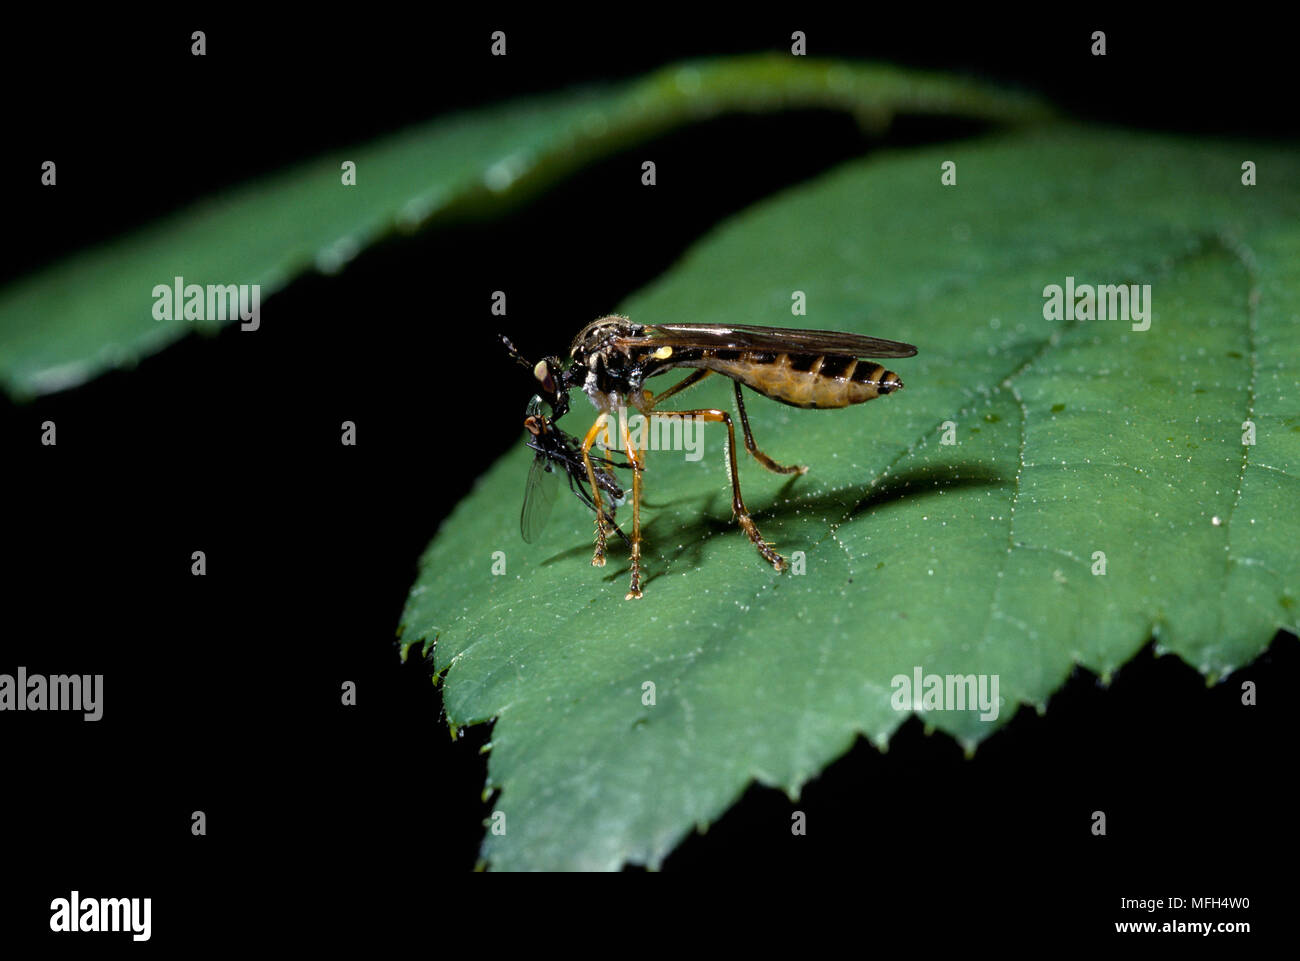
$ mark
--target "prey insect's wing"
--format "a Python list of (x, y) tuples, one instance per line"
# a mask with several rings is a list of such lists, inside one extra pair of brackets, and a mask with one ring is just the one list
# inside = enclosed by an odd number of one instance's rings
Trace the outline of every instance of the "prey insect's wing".
[[(596, 504), (587, 486), (575, 472), (570, 472), (569, 480), (571, 488), (579, 499), (594, 513), (597, 509)], [(614, 532), (626, 543), (630, 544), (630, 540), (626, 534), (618, 525), (614, 518), (610, 505), (602, 504), (601, 513)]]
[[(601, 512), (606, 521), (622, 540), (630, 544), (630, 540), (614, 520), (613, 512), (626, 496), (611, 471), (613, 467), (630, 467), (630, 464), (620, 464), (610, 459), (592, 455), (593, 469), (599, 486), (612, 503), (602, 503)], [(587, 483), (584, 465), (580, 457), (571, 449), (566, 449), (561, 459), (565, 466), (571, 490), (593, 513), (598, 509)]]
[(624, 346), (643, 346), (648, 343), (668, 347), (694, 347), (786, 353), (830, 354), (859, 358), (889, 358), (914, 356), (918, 349), (913, 345), (874, 337), (833, 331), (769, 327), (739, 324), (731, 325), (685, 324), (645, 325), (645, 338), (628, 338), (623, 341)]
[(520, 518), (521, 535), (526, 543), (534, 543), (544, 528), (553, 508), (558, 487), (558, 476), (551, 466), (549, 457), (539, 450), (534, 458), (527, 478)]

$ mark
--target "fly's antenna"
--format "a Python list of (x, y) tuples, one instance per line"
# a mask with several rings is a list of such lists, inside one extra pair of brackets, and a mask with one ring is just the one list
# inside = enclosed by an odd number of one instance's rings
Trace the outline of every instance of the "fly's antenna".
[(532, 372), (534, 365), (523, 357), (509, 338), (505, 334), (499, 333), (498, 335), (510, 356), (518, 363)]

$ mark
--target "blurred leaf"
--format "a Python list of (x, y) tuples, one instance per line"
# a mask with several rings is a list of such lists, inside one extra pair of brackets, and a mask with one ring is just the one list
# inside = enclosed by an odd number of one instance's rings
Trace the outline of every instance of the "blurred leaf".
[[(677, 65), (635, 82), (556, 94), (442, 118), (376, 142), (335, 154), (210, 198), (130, 236), (78, 254), (0, 291), (0, 382), (12, 396), (25, 397), (72, 387), (113, 367), (127, 366), (179, 339), (192, 327), (215, 330), (223, 321), (154, 320), (152, 290), (182, 276), (186, 284), (260, 285), (263, 300), (306, 270), (336, 271), (363, 249), (395, 230), (414, 231), (437, 221), (486, 216), (519, 203), (538, 190), (594, 160), (685, 124), (730, 112), (822, 107), (850, 110), (873, 129), (883, 129), (895, 113), (956, 115), (1002, 123), (1040, 119), (1047, 111), (1037, 100), (975, 84), (892, 68), (767, 55)], [(356, 162), (356, 187), (341, 186), (341, 163)]]
[[(749, 411), (759, 445), (776, 459), (810, 464), (810, 473), (792, 481), (767, 473), (742, 452), (739, 474), (760, 528), (787, 554), (805, 552), (807, 574), (774, 574), (732, 523), (720, 428), (710, 427), (703, 461), (652, 450), (647, 463), (646, 597), (627, 603), (627, 551), (617, 544), (604, 570), (589, 566), (592, 516), (567, 496), (538, 545), (520, 542), (516, 510), (530, 453), (520, 443), (453, 512), (427, 551), (404, 613), (404, 647), (432, 638), (452, 725), (495, 720), (488, 778), (508, 830), (486, 836), (483, 853), (494, 868), (614, 869), (628, 861), (655, 866), (694, 827), (715, 821), (755, 779), (793, 794), (863, 734), (882, 747), (908, 715), (890, 705), (895, 675), (997, 675), (1001, 714), (987, 723), (973, 711), (924, 712), (924, 720), (972, 749), (1026, 704), (1042, 709), (1078, 663), (1106, 678), (1152, 638), (1213, 680), (1257, 657), (1280, 626), (1296, 631), (1300, 557), (1300, 411), (1296, 408), (1300, 323), (1300, 168), (1293, 152), (1252, 145), (1209, 145), (1105, 130), (1061, 127), (859, 161), (742, 214), (696, 247), (673, 272), (623, 305), (633, 319), (806, 326), (863, 332), (918, 344), (918, 357), (893, 362), (907, 389), (846, 411), (799, 411), (755, 397)], [(1044, 289), (1069, 277), (1081, 284), (1150, 284), (1154, 308), (1145, 333), (1123, 320), (1045, 321)], [(730, 405), (729, 382), (712, 377), (680, 406)], [(585, 429), (587, 404), (576, 395), (569, 430)], [(1259, 187), (1240, 184), (1242, 161), (1258, 163)], [(958, 186), (940, 186), (940, 164), (956, 161)], [(794, 290), (807, 292), (808, 316), (790, 317)], [(507, 575), (492, 577), (492, 551), (506, 553)], [(644, 683), (656, 685), (656, 705), (642, 705)], [(1245, 421), (1256, 425), (1257, 444), (1243, 445)], [(953, 422), (957, 444), (940, 443), (945, 422)]]

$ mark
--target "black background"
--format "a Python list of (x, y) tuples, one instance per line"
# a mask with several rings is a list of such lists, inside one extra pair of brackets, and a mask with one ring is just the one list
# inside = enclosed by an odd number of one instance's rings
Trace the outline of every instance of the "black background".
[[(660, 185), (651, 193), (638, 185), (643, 149), (608, 159), (506, 219), (379, 245), (334, 278), (304, 277), (263, 306), (261, 331), (189, 338), (137, 367), (25, 406), (0, 400), (5, 502), (4, 671), (105, 673), (105, 720), (93, 725), (59, 713), (0, 717), (10, 901), (0, 905), (5, 937), (47, 931), (50, 899), (69, 893), (153, 896), (155, 944), (219, 936), (234, 909), (251, 925), (284, 923), (286, 904), (347, 905), (294, 929), (306, 936), (446, 913), (443, 900), (478, 858), (487, 729), (451, 741), (424, 663), (398, 664), (393, 633), (421, 551), (447, 511), (497, 457), (515, 443), (528, 383), (493, 344), (488, 292), (509, 291), (509, 330), (530, 357), (560, 349), (577, 329), (659, 274), (708, 229), (755, 200), (878, 147), (843, 116), (813, 111), (709, 122), (655, 142)], [(1296, 137), (1285, 37), (1260, 25), (1143, 23), (1130, 14), (1005, 20), (925, 12), (914, 18), (708, 17), (623, 9), (547, 22), (540, 18), (377, 15), (363, 23), (169, 16), (144, 22), (34, 21), (3, 40), (10, 130), (3, 156), (8, 231), (0, 282), (254, 175), (454, 109), (582, 82), (629, 77), (680, 58), (781, 48), (802, 28), (812, 55), (870, 57), (958, 72), (1041, 92), (1083, 118), (1206, 136)], [(1180, 660), (1144, 652), (1106, 688), (1079, 672), (1041, 718), (1026, 710), (967, 762), (954, 742), (908, 722), (884, 756), (862, 743), (804, 790), (809, 836), (789, 836), (790, 801), (756, 786), (706, 834), (689, 837), (664, 865), (667, 874), (772, 877), (754, 896), (777, 897), (842, 877), (877, 931), (974, 907), (994, 932), (1047, 924), (1073, 940), (1139, 915), (1118, 912), (1119, 897), (1251, 896), (1257, 931), (1281, 894), (1270, 873), (1296, 854), (1288, 782), (1294, 726), (1284, 701), (1300, 676), (1295, 640), (1283, 634), (1260, 660), (1213, 689)], [(978, 134), (972, 125), (901, 118), (884, 141), (889, 147)], [(493, 29), (508, 31), (509, 56), (486, 55)], [(39, 187), (39, 163), (58, 161), (59, 187)], [(1258, 682), (1260, 706), (1240, 707), (1239, 681)], [(1091, 30), (1107, 30), (1108, 56), (1088, 56)], [(1090, 837), (1092, 810), (1108, 812), (1109, 837)], [(207, 30), (207, 57), (189, 56), (191, 30)], [(339, 445), (340, 421), (359, 424), (358, 447)], [(39, 446), (42, 421), (58, 423), (58, 447)], [(208, 837), (190, 836), (191, 811), (207, 812)], [(359, 706), (340, 706), (342, 681), (359, 684)], [(194, 549), (207, 551), (207, 577), (189, 575)]]

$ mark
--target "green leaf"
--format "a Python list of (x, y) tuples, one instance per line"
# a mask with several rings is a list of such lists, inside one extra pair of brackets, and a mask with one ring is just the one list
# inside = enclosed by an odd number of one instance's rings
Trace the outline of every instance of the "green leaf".
[[(498, 212), (595, 160), (676, 127), (729, 112), (821, 107), (851, 111), (872, 129), (883, 129), (896, 112), (951, 115), (1008, 123), (1039, 119), (1048, 111), (1038, 100), (974, 84), (891, 68), (766, 55), (675, 65), (639, 81), (541, 97), (439, 119), (382, 140), (331, 155), (211, 198), (130, 236), (78, 254), (0, 291), (0, 383), (13, 396), (26, 397), (72, 387), (113, 367), (128, 366), (184, 336), (193, 327), (213, 331), (225, 321), (155, 320), (153, 290), (182, 276), (186, 284), (260, 285), (262, 301), (310, 268), (332, 273), (385, 235)], [(342, 186), (341, 163), (356, 163), (356, 186)]]
[[(1255, 145), (1210, 145), (1100, 129), (1059, 128), (866, 159), (743, 213), (696, 247), (673, 272), (623, 305), (635, 320), (807, 326), (860, 332), (917, 343), (918, 357), (893, 362), (907, 389), (844, 411), (801, 411), (756, 398), (748, 405), (758, 445), (779, 460), (807, 463), (811, 472), (792, 481), (766, 472), (741, 452), (740, 479), (759, 526), (787, 554), (805, 552), (806, 574), (774, 573), (732, 523), (720, 427), (710, 425), (704, 460), (689, 463), (680, 451), (650, 451), (646, 475), (645, 599), (626, 602), (627, 550), (616, 545), (604, 570), (589, 566), (592, 515), (566, 494), (539, 545), (520, 542), (516, 511), (530, 454), (520, 443), (458, 507), (428, 549), (404, 615), (404, 648), (433, 638), (449, 722), (461, 726), (495, 719), (488, 778), (507, 831), (487, 834), (482, 853), (494, 868), (614, 869), (627, 862), (656, 866), (691, 829), (712, 823), (754, 780), (795, 794), (862, 733), (882, 748), (909, 714), (890, 705), (896, 675), (997, 675), (1001, 704), (995, 722), (970, 711), (922, 711), (924, 720), (972, 749), (1026, 704), (1041, 709), (1078, 663), (1107, 679), (1151, 638), (1214, 680), (1257, 657), (1279, 626), (1296, 631), (1300, 564), (1300, 413), (1296, 407), (1300, 322), (1300, 165), (1293, 153)], [(1145, 333), (1123, 320), (1044, 320), (1044, 289), (1069, 277), (1081, 284), (1150, 284), (1153, 307)], [(729, 382), (711, 377), (680, 406), (730, 406)], [(585, 401), (576, 395), (569, 430), (586, 428)], [(1259, 187), (1241, 185), (1242, 161), (1258, 164)], [(807, 292), (807, 317), (790, 317), (794, 290)], [(940, 186), (940, 166), (955, 160), (959, 185)], [(492, 576), (493, 551), (506, 554), (506, 575)], [(1245, 421), (1256, 425), (1256, 444), (1242, 444)], [(643, 705), (644, 683), (655, 684), (655, 705)], [(949, 421), (958, 443), (941, 443)]]

